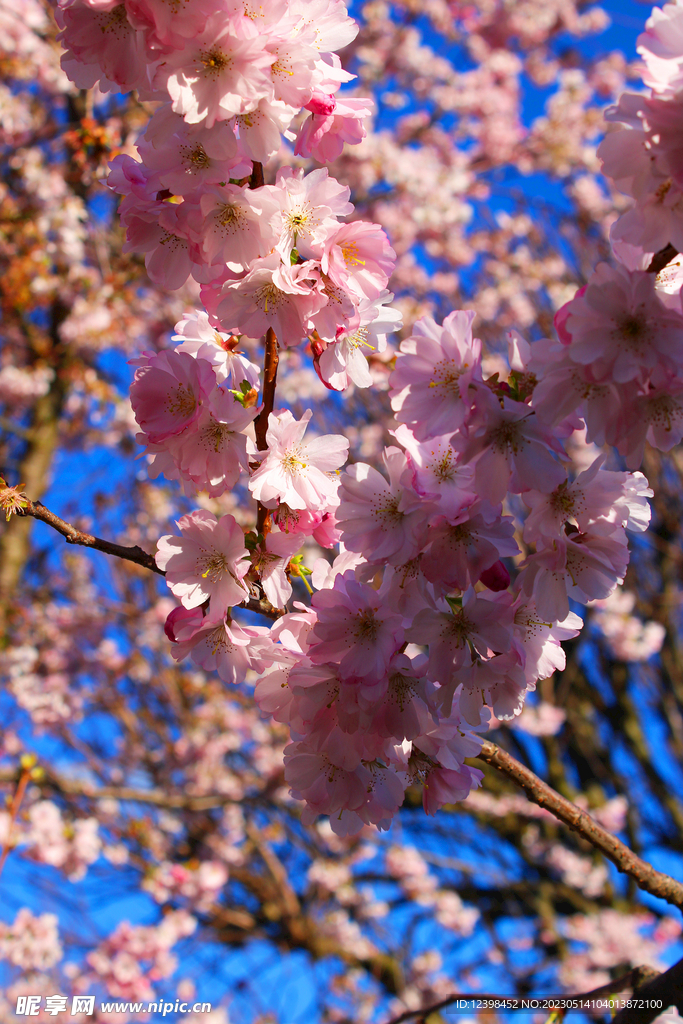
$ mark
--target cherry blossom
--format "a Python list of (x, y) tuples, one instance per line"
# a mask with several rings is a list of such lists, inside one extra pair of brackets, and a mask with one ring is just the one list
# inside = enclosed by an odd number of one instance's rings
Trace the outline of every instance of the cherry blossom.
[(193, 35), (186, 46), (168, 55), (157, 71), (155, 86), (166, 86), (173, 104), (173, 110), (191, 124), (203, 123), (206, 128), (212, 128), (217, 121), (223, 121), (254, 108), (260, 99), (272, 97), (272, 87), (267, 70), (274, 61), (274, 55), (265, 48), (263, 37), (250, 19), (236, 15), (226, 19), (224, 12), (215, 12), (209, 16), (202, 31)]
[(390, 379), (392, 407), (399, 423), (408, 424), (419, 441), (462, 425), (469, 411), (471, 400), (468, 393), (470, 383), (477, 379), (480, 356), (480, 341), (472, 338), (471, 327), (474, 317), (473, 313), (458, 311), (449, 315), (440, 328), (431, 318), (424, 318), (415, 324), (412, 336), (401, 344), (395, 367)]
[(146, 433), (150, 440), (158, 442), (180, 433), (189, 425), (198, 419), (204, 401), (216, 386), (216, 377), (210, 365), (205, 360), (197, 360), (182, 352), (164, 351), (143, 359), (135, 373), (135, 380), (131, 387), (131, 400), (137, 421)]
[(380, 595), (370, 587), (355, 580), (351, 571), (336, 576), (332, 588), (319, 591), (312, 597), (312, 605), (318, 616), (311, 635), (310, 659), (317, 663), (339, 659), (340, 670), (344, 673), (359, 676), (382, 675), (403, 639), (402, 619), (383, 605)]
[(303, 438), (313, 413), (309, 409), (298, 422), (288, 410), (271, 416), (266, 437), (268, 448), (257, 469), (251, 476), (249, 487), (255, 499), (270, 508), (275, 508), (278, 503), (285, 503), (292, 509), (327, 510), (329, 505), (336, 505), (338, 483), (334, 472), (347, 460), (348, 440), (328, 435), (304, 442)]
[(186, 609), (193, 609), (208, 601), (210, 614), (216, 617), (224, 614), (228, 607), (242, 602), (248, 594), (243, 579), (249, 567), (242, 531), (232, 515), (225, 515), (218, 519), (209, 511), (197, 510), (181, 518), (177, 524), (181, 532), (181, 536), (167, 535), (159, 539), (156, 560), (158, 566), (166, 572), (169, 587)]

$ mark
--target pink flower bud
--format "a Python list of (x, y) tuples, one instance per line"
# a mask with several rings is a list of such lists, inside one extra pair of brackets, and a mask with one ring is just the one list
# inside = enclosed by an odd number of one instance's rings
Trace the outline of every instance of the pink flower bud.
[(502, 561), (498, 560), (490, 567), (482, 572), (479, 579), (487, 588), (495, 592), (506, 590), (511, 582), (510, 574)]
[(333, 113), (337, 104), (334, 95), (326, 94), (322, 92), (315, 91), (310, 101), (306, 104), (306, 108), (313, 113), (327, 116)]

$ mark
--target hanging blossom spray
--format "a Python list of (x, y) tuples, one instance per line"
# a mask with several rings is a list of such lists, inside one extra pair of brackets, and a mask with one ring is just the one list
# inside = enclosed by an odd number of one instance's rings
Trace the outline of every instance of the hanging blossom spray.
[[(331, 391), (372, 385), (365, 350), (382, 350), (402, 319), (387, 288), (395, 256), (380, 226), (351, 219), (350, 191), (322, 166), (310, 172), (285, 167), (266, 185), (262, 165), (278, 153), (284, 135), (298, 155), (326, 164), (363, 137), (373, 101), (345, 96), (340, 88), (351, 79), (337, 53), (358, 31), (341, 0), (182, 0), (59, 0), (63, 66), (77, 86), (115, 92), (132, 89), (159, 105), (137, 142), (138, 160), (122, 155), (113, 160), (107, 184), (120, 196), (127, 251), (143, 254), (151, 280), (173, 290), (193, 276), (205, 307), (179, 322), (173, 348), (139, 358), (130, 397), (152, 472), (216, 499), (245, 480), (256, 503), (254, 528), (245, 533), (233, 517), (196, 510), (178, 520), (178, 534), (160, 538), (156, 560), (179, 604), (165, 623), (172, 652), (235, 684), (257, 671), (255, 698), (261, 711), (290, 726), (284, 773), (293, 795), (305, 802), (304, 821), (326, 813), (337, 834), (353, 834), (367, 824), (387, 829), (408, 785), (421, 784), (426, 812), (466, 797), (483, 776), (464, 761), (477, 753), (490, 719), (513, 720), (538, 681), (566, 665), (561, 641), (577, 636), (583, 622), (568, 605), (606, 599), (624, 579), (629, 556), (625, 530), (644, 531), (649, 523), (648, 482), (638, 470), (645, 440), (668, 451), (683, 434), (683, 328), (678, 279), (662, 281), (652, 272), (652, 254), (672, 243), (683, 249), (681, 150), (676, 118), (683, 93), (683, 54), (675, 51), (683, 8), (674, 4), (654, 13), (640, 42), (653, 97), (625, 96), (610, 116), (626, 126), (601, 145), (605, 169), (636, 201), (613, 230), (615, 263), (599, 265), (590, 281), (556, 316), (557, 339), (529, 343), (514, 331), (508, 335), (510, 378), (485, 377), (471, 312), (453, 311), (441, 324), (423, 316), (402, 342), (389, 380), (395, 444), (384, 450), (383, 471), (359, 462), (344, 470), (349, 442), (341, 435), (311, 436), (309, 411), (300, 419), (274, 408), (278, 350), (310, 344), (317, 373)], [(589, 441), (616, 446), (632, 472), (605, 470), (603, 456), (574, 478), (563, 441), (586, 426)], [(321, 559), (313, 569), (311, 605), (287, 609), (307, 538), (338, 552), (332, 565)], [(240, 605), (260, 609), (270, 625), (250, 626), (232, 617)], [(263, 338), (263, 372), (241, 349), (241, 338)], [(513, 507), (528, 509), (521, 536), (503, 506), (514, 494)], [(527, 550), (510, 577), (520, 538)]]

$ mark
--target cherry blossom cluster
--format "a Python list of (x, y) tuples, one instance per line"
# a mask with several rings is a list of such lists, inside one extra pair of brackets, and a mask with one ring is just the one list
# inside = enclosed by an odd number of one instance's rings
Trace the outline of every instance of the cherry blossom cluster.
[[(233, 517), (199, 510), (179, 520), (180, 535), (160, 538), (157, 560), (181, 605), (170, 613), (166, 628), (178, 659), (187, 655), (228, 682), (238, 682), (250, 667), (262, 675), (254, 693), (260, 709), (289, 726), (293, 742), (285, 752), (285, 775), (294, 795), (306, 801), (306, 815), (330, 814), (333, 828), (345, 835), (371, 823), (386, 828), (410, 783), (421, 783), (427, 811), (466, 796), (481, 775), (463, 762), (478, 750), (477, 733), (489, 722), (489, 708), (500, 721), (520, 714), (526, 693), (566, 663), (560, 641), (577, 635), (582, 620), (568, 609), (570, 597), (583, 603), (607, 597), (623, 579), (628, 560), (625, 528), (643, 531), (649, 522), (648, 487), (643, 474), (605, 471), (603, 455), (573, 480), (568, 477), (562, 439), (575, 428), (567, 417), (554, 429), (535, 405), (536, 379), (529, 369), (533, 350), (519, 335), (510, 335), (510, 380), (484, 379), (479, 341), (472, 336), (473, 314), (459, 311), (448, 316), (442, 326), (425, 317), (402, 344), (389, 383), (398, 444), (384, 451), (385, 474), (362, 462), (337, 475), (346, 458), (347, 441), (333, 434), (306, 441), (309, 414), (297, 421), (288, 410), (270, 415), (266, 449), (251, 453), (249, 490), (271, 514), (276, 527), (264, 536), (244, 533)], [(271, 629), (236, 624), (230, 611), (260, 589), (277, 608), (287, 605), (298, 552), (306, 536), (342, 547), (332, 566), (323, 558), (313, 567), (311, 605), (283, 615)], [(502, 500), (516, 493), (528, 511), (522, 532), (528, 555), (511, 583), (512, 558), (520, 554), (513, 517), (503, 513)], [(170, 404), (150, 403), (169, 416)]]
[[(295, 153), (325, 162), (338, 156), (345, 142), (357, 143), (366, 135), (361, 120), (372, 112), (371, 100), (336, 97), (341, 84), (350, 80), (335, 51), (352, 41), (358, 29), (341, 0), (280, 0), (262, 7), (245, 0), (190, 0), (179, 11), (160, 0), (62, 0), (58, 10), (65, 53), (62, 65), (75, 83), (107, 90), (136, 89), (141, 97), (162, 101), (137, 144), (138, 161), (123, 153), (112, 162), (108, 184), (124, 197), (120, 209), (128, 251), (142, 253), (152, 281), (176, 290), (192, 275), (202, 286), (202, 297), (214, 323), (234, 335), (257, 337), (274, 328), (281, 346), (294, 346), (313, 331), (321, 350), (332, 347), (320, 367), (330, 387), (343, 387), (358, 346), (367, 344), (369, 325), (379, 320), (397, 321), (397, 313), (383, 311), (394, 254), (381, 227), (365, 222), (340, 222), (353, 211), (348, 189), (319, 168), (305, 175), (301, 169), (280, 168), (274, 185), (263, 184), (253, 169), (278, 153), (283, 137), (294, 143)], [(309, 114), (296, 135), (288, 127), (304, 108)]]
[[(560, 642), (577, 635), (582, 623), (568, 603), (606, 599), (623, 580), (629, 560), (625, 529), (646, 530), (651, 492), (642, 473), (607, 471), (602, 454), (580, 475), (570, 474), (564, 440), (586, 425), (589, 441), (615, 444), (636, 470), (646, 437), (670, 448), (671, 400), (683, 346), (683, 314), (661, 298), (662, 288), (646, 270), (604, 266), (555, 318), (560, 341), (530, 343), (511, 331), (507, 379), (484, 373), (481, 342), (472, 335), (473, 312), (455, 310), (440, 324), (423, 316), (402, 343), (388, 382), (396, 444), (384, 449), (384, 472), (359, 461), (342, 472), (350, 446), (346, 436), (309, 434), (310, 410), (298, 419), (285, 408), (256, 425), (258, 392), (275, 383), (248, 358), (245, 340), (266, 337), (266, 352), (310, 342), (315, 368), (328, 389), (371, 384), (363, 347), (382, 349), (401, 316), (387, 305), (394, 254), (380, 226), (341, 219), (351, 213), (350, 192), (325, 170), (279, 169), (274, 184), (261, 183), (261, 163), (276, 153), (293, 117), (305, 106), (312, 114), (295, 139), (297, 153), (322, 159), (362, 136), (358, 117), (337, 112), (335, 94), (346, 76), (334, 51), (352, 39), (356, 29), (339, 0), (281, 0), (264, 8), (226, 0), (218, 7), (194, 0), (172, 17), (162, 0), (80, 1), (61, 5), (65, 68), (80, 85), (137, 89), (141, 97), (162, 100), (138, 144), (140, 161), (121, 155), (113, 163), (108, 185), (124, 196), (120, 211), (129, 251), (143, 252), (152, 281), (176, 289), (193, 275), (207, 310), (186, 315), (176, 326), (176, 347), (139, 358), (130, 398), (153, 474), (179, 481), (187, 493), (219, 498), (244, 483), (259, 509), (256, 529), (245, 529), (234, 516), (197, 509), (178, 520), (179, 534), (161, 536), (155, 560), (178, 603), (165, 621), (174, 659), (187, 658), (231, 685), (258, 673), (255, 698), (261, 711), (288, 725), (292, 741), (285, 751), (285, 778), (294, 797), (305, 801), (304, 822), (325, 813), (339, 835), (355, 834), (366, 825), (387, 828), (409, 785), (421, 785), (426, 812), (466, 797), (483, 776), (464, 762), (480, 750), (479, 734), (491, 723), (519, 716), (527, 693), (566, 662)], [(265, 600), (278, 617), (271, 628), (240, 621), (235, 607)], [(340, 546), (333, 564), (321, 558), (310, 571), (301, 562), (303, 545)], [(309, 577), (310, 603), (289, 609), (293, 577)], [(192, 898), (196, 879), (169, 877), (157, 883)]]
[(594, 602), (591, 622), (601, 633), (612, 656), (618, 660), (628, 662), (646, 661), (661, 650), (666, 632), (664, 625), (656, 621), (644, 621), (633, 614), (636, 604), (636, 595), (632, 591), (617, 590), (608, 598)]
[(683, 6), (671, 2), (662, 9), (655, 8), (637, 45), (645, 65), (644, 80), (651, 94), (624, 93), (605, 116), (616, 125), (597, 149), (605, 172), (620, 190), (634, 199), (633, 205), (612, 224), (611, 235), (616, 265), (599, 264), (587, 284), (556, 314), (555, 323), (561, 344), (546, 348), (532, 366), (541, 380), (538, 392), (539, 407), (554, 424), (577, 408), (586, 420), (589, 441), (616, 446), (630, 468), (641, 465), (645, 441), (667, 452), (683, 437), (683, 377), (680, 370), (683, 353), (683, 320), (680, 296), (682, 277), (679, 262), (657, 275), (648, 272), (654, 254), (671, 245), (677, 250), (683, 249), (683, 179), (679, 119), (683, 96)]
[(185, 911), (178, 910), (169, 912), (157, 926), (134, 926), (125, 920), (86, 957), (87, 965), (86, 971), (80, 980), (86, 989), (96, 982), (100, 982), (113, 997), (133, 1002), (154, 1000), (155, 994), (152, 982), (168, 977), (176, 970), (178, 959), (170, 950), (177, 942), (193, 934), (197, 927), (197, 920)]

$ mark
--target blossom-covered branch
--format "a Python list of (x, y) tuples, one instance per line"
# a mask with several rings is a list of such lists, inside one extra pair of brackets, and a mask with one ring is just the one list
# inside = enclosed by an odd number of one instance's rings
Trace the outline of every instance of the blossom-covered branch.
[(621, 872), (634, 879), (639, 887), (683, 910), (683, 884), (670, 876), (656, 870), (650, 864), (639, 857), (614, 835), (603, 828), (587, 813), (557, 792), (534, 773), (504, 750), (490, 741), (484, 740), (478, 758), (486, 762), (520, 786), (535, 803), (546, 809), (610, 859)]
[[(55, 514), (40, 502), (33, 502), (22, 495), (21, 506), (16, 508), (16, 515), (29, 516), (50, 526), (63, 536), (67, 543), (85, 547), (131, 562), (162, 576), (167, 575), (157, 564), (154, 557), (138, 546), (127, 547), (102, 539), (78, 529)], [(272, 606), (267, 599), (250, 597), (242, 602), (247, 609), (275, 619), (282, 613)]]

